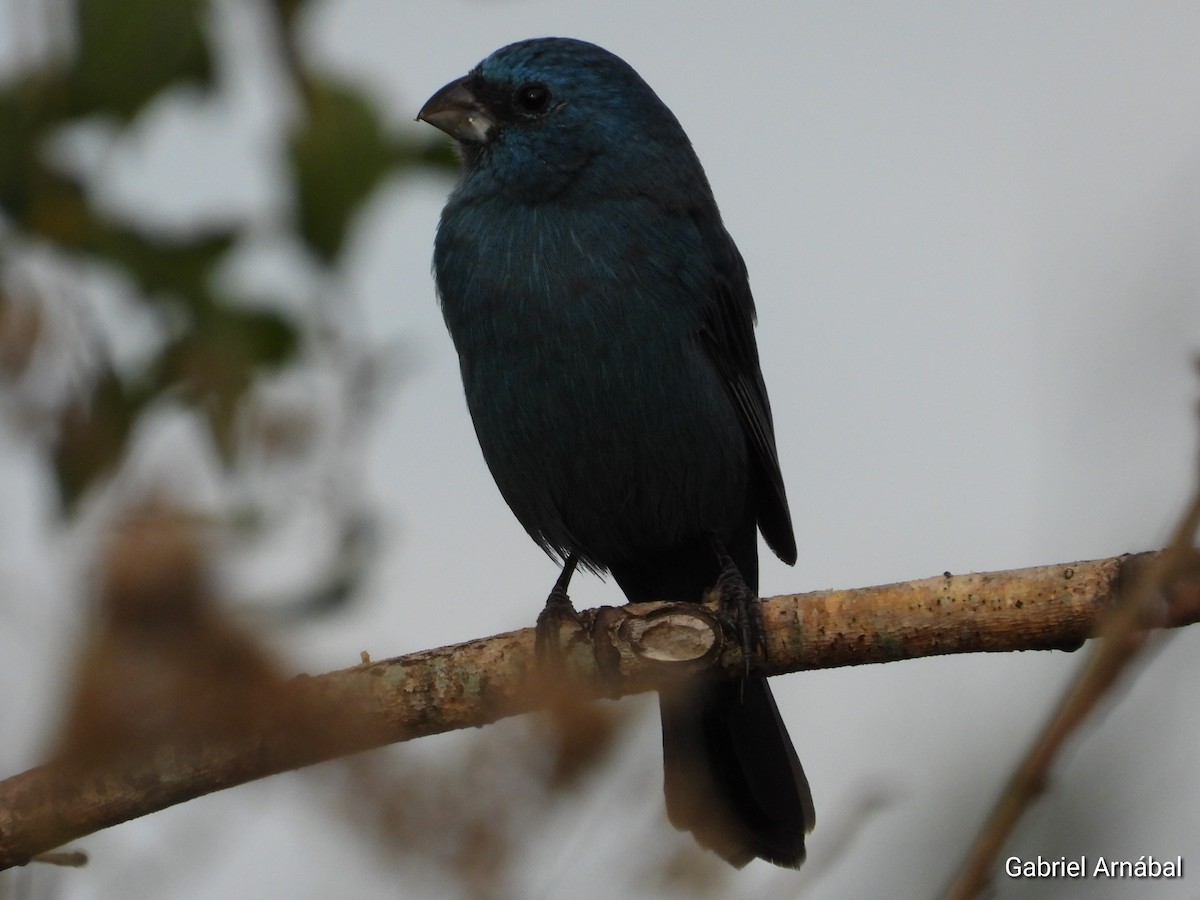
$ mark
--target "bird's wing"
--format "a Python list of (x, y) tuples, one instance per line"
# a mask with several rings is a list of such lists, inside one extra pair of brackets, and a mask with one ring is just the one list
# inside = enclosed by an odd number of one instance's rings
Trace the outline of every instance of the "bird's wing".
[(744, 263), (723, 228), (717, 252), (712, 291), (701, 332), (703, 344), (737, 410), (754, 456), (759, 481), (758, 514), (759, 526), (768, 545), (785, 563), (794, 564), (797, 554), (795, 540), (776, 447), (773, 422), (754, 337), (755, 312)]

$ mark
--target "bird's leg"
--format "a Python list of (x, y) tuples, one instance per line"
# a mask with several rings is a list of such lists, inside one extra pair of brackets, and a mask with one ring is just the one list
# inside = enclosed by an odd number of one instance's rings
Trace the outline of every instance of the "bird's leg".
[(750, 588), (719, 538), (712, 536), (711, 545), (721, 567), (716, 586), (718, 594), (718, 617), (722, 624), (740, 640), (743, 654), (746, 675), (749, 675), (756, 650), (765, 661), (767, 654), (764, 620), (762, 614), (760, 598)]
[(560, 629), (565, 622), (572, 622), (582, 626), (582, 622), (570, 601), (567, 591), (568, 585), (578, 563), (578, 556), (572, 552), (565, 559), (561, 573), (547, 599), (544, 607), (537, 620), (535, 632), (535, 647), (538, 660), (543, 663), (555, 663), (561, 659)]

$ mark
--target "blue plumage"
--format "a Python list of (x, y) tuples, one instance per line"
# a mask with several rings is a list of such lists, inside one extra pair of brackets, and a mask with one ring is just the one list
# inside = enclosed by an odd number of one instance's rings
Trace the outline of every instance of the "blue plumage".
[[(611, 572), (629, 600), (666, 599), (698, 601), (721, 573), (713, 544), (726, 548), (750, 588), (757, 588), (756, 527), (785, 562), (794, 562), (796, 550), (753, 333), (754, 308), (742, 259), (724, 227), (700, 163), (676, 118), (629, 65), (597, 46), (574, 40), (547, 37), (509, 45), (430, 99), (420, 116), (460, 140), (463, 176), (446, 204), (435, 240), (434, 265), (444, 316), (458, 353), (466, 398), (487, 463), (507, 503), (532, 537), (560, 559)], [(663, 699), (668, 806), (673, 821), (737, 865), (755, 856), (798, 866), (812, 815), (807, 785), (764, 680), (753, 675), (743, 686), (708, 686)]]

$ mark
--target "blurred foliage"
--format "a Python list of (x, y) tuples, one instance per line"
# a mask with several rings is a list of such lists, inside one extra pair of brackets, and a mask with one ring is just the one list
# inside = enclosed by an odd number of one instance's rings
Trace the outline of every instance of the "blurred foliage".
[(208, 87), (212, 77), (211, 55), (205, 32), (206, 0), (75, 0), (75, 10), (78, 32), (78, 48), (70, 68), (69, 89), (73, 109), (80, 114), (109, 113), (125, 120), (133, 117), (145, 104), (167, 86), (185, 81)]
[(18, 379), (26, 372), (42, 332), (43, 324), (41, 317), (33, 307), (15, 303), (6, 293), (0, 292), (0, 378)]
[[(161, 235), (142, 223), (113, 221), (93, 200), (92, 185), (56, 168), (46, 148), (65, 128), (82, 121), (105, 121), (119, 132), (134, 127), (151, 102), (167, 90), (184, 87), (210, 95), (222, 90), (211, 22), (217, 13), (208, 0), (69, 0), (52, 18), (70, 25), (66, 48), (0, 85), (0, 280), (14, 261), (34, 247), (51, 247), (63, 260), (104, 263), (127, 276), (137, 304), (168, 311), (175, 328), (154, 357), (133, 373), (102, 365), (58, 408), (49, 450), (65, 511), (124, 463), (130, 434), (159, 398), (189, 404), (201, 412), (222, 459), (231, 466), (239, 459), (235, 423), (261, 373), (304, 364), (308, 336), (303, 313), (278, 314), (214, 292), (212, 274), (248, 231), (248, 223), (202, 227), (184, 237)], [(279, 169), (290, 173), (295, 213), (291, 236), (327, 271), (337, 271), (356, 215), (379, 184), (391, 174), (445, 169), (454, 163), (445, 141), (391, 134), (369, 96), (310, 72), (293, 38), (307, 5), (303, 0), (280, 0), (270, 5), (280, 65), (303, 109), (280, 145), (288, 152)], [(11, 361), (5, 368), (11, 382), (25, 370)], [(279, 303), (278, 308), (303, 310), (302, 303)]]
[(294, 133), (291, 143), (291, 155), (299, 209), (299, 231), (315, 254), (326, 262), (334, 262), (342, 248), (347, 227), (356, 210), (392, 165), (392, 154), (381, 122), (367, 99), (346, 88), (316, 81), (309, 89), (309, 115), (303, 126)]
[(145, 395), (129, 391), (114, 373), (106, 371), (93, 386), (90, 395), (72, 402), (64, 407), (61, 414), (57, 439), (52, 449), (54, 466), (61, 495), (68, 507), (72, 506), (86, 487), (99, 477), (112, 474), (120, 462), (125, 445), (137, 416), (144, 407)]

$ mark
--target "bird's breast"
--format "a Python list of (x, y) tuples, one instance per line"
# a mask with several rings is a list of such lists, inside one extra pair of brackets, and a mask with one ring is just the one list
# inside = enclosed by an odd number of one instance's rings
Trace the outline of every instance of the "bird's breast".
[(747, 452), (738, 417), (698, 341), (698, 278), (676, 248), (663, 250), (617, 229), (603, 230), (585, 216), (562, 224), (529, 214), (504, 229), (442, 228), (435, 262), (446, 320), (458, 352), (466, 397), (483, 452), (500, 489), (522, 523), (543, 542), (562, 549), (581, 548), (594, 562), (638, 550), (631, 544), (665, 546), (740, 514), (747, 491)]

